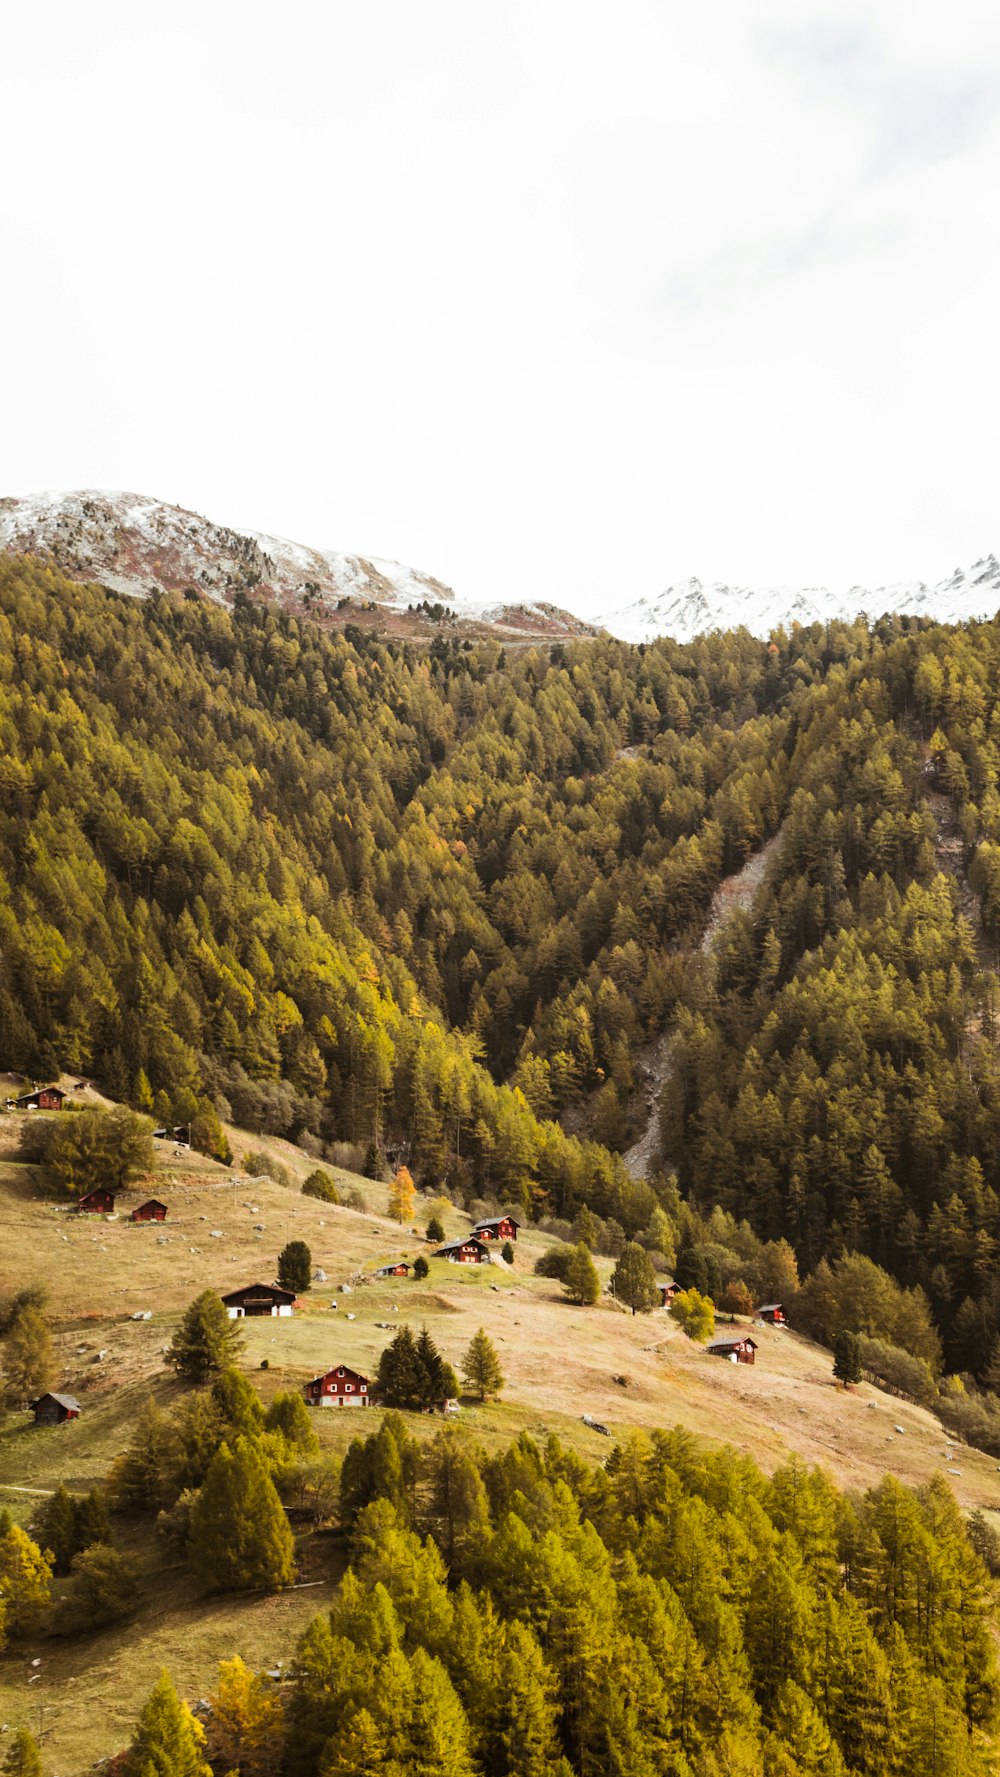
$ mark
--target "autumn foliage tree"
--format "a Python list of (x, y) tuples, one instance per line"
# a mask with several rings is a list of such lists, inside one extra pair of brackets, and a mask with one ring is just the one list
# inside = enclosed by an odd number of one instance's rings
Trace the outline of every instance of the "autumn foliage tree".
[(416, 1198), (416, 1191), (412, 1177), (406, 1166), (400, 1164), (389, 1187), (389, 1212), (391, 1217), (402, 1225), (412, 1220)]
[(122, 1777), (149, 1777), (152, 1772), (158, 1777), (212, 1777), (211, 1768), (203, 1755), (204, 1731), (180, 1697), (165, 1670), (160, 1676), (141, 1712), (136, 1732), (122, 1765)]

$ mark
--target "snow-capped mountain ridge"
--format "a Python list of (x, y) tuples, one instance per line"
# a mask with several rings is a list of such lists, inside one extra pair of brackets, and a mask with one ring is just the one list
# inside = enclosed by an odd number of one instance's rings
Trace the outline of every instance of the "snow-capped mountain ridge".
[(416, 634), (445, 624), (481, 632), (484, 627), (511, 641), (593, 635), (594, 627), (547, 603), (491, 605), (461, 597), (435, 577), (393, 561), (308, 546), (275, 535), (223, 526), (197, 514), (149, 497), (130, 493), (85, 490), (0, 499), (0, 552), (37, 554), (51, 561), (69, 578), (93, 581), (132, 596), (190, 589), (219, 603), (230, 604), (238, 593), (264, 598), (330, 625), (358, 623), (392, 632)]
[(965, 569), (958, 568), (937, 584), (912, 580), (869, 589), (858, 585), (839, 591), (820, 586), (795, 589), (784, 587), (750, 588), (717, 583), (706, 586), (696, 577), (669, 587), (657, 596), (641, 598), (621, 608), (603, 611), (596, 621), (614, 635), (631, 642), (647, 641), (663, 634), (684, 642), (706, 632), (744, 627), (757, 636), (766, 637), (779, 627), (838, 619), (849, 621), (863, 613), (874, 619), (886, 614), (920, 616), (947, 623), (994, 616), (1000, 607), (1000, 564), (992, 552)]

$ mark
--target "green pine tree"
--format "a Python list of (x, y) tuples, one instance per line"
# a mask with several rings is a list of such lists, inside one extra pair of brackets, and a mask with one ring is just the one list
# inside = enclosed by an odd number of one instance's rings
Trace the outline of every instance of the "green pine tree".
[(591, 1305), (597, 1301), (600, 1293), (600, 1279), (587, 1246), (582, 1241), (566, 1254), (560, 1253), (563, 1266), (560, 1273), (566, 1298), (579, 1305)]
[(78, 1549), (76, 1502), (62, 1482), (35, 1515), (30, 1528), (40, 1548), (49, 1552), (53, 1559), (53, 1572), (59, 1576), (68, 1575), (73, 1557)]
[(295, 1239), (286, 1244), (279, 1255), (278, 1262), (278, 1282), (282, 1288), (294, 1291), (298, 1295), (309, 1291), (312, 1279), (312, 1253), (306, 1242), (300, 1239)]
[(21, 1728), (14, 1732), (8, 1753), (2, 1768), (5, 1777), (42, 1777), (42, 1763), (38, 1745), (28, 1729)]
[(861, 1341), (857, 1334), (845, 1329), (838, 1334), (835, 1342), (833, 1372), (836, 1379), (846, 1386), (855, 1385), (861, 1381), (863, 1367)]
[(96, 1489), (91, 1489), (89, 1493), (77, 1499), (74, 1505), (75, 1531), (75, 1554), (96, 1545), (111, 1543), (111, 1530), (107, 1512), (103, 1499)]
[(231, 1452), (224, 1442), (214, 1456), (192, 1511), (189, 1553), (192, 1569), (211, 1591), (263, 1590), (274, 1591), (291, 1584), (294, 1578), (294, 1541), (288, 1520), (261, 1452), (252, 1440), (238, 1437)]
[(481, 1401), (485, 1401), (488, 1395), (497, 1395), (502, 1392), (505, 1380), (495, 1347), (483, 1328), (479, 1328), (473, 1337), (463, 1360), (462, 1369), (463, 1376), (470, 1389), (477, 1393)]
[(46, 1321), (40, 1309), (28, 1303), (18, 1311), (1, 1347), (3, 1402), (10, 1407), (22, 1407), (53, 1388), (57, 1373), (51, 1335)]
[(179, 1697), (165, 1670), (155, 1685), (141, 1713), (134, 1738), (122, 1764), (122, 1777), (212, 1777), (211, 1769), (201, 1753), (205, 1734), (187, 1706)]
[(630, 1307), (633, 1315), (638, 1311), (646, 1312), (658, 1305), (660, 1299), (653, 1262), (648, 1252), (635, 1242), (627, 1242), (618, 1259), (612, 1278), (612, 1287), (615, 1298)]
[(219, 1295), (214, 1290), (205, 1290), (188, 1308), (167, 1352), (167, 1361), (186, 1381), (201, 1383), (231, 1366), (242, 1349), (243, 1341), (237, 1322), (230, 1320)]

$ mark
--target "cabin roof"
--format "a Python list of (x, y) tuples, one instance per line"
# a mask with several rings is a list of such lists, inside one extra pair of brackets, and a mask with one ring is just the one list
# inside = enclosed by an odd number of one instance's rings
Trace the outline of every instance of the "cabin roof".
[(350, 1377), (370, 1387), (369, 1377), (345, 1364), (332, 1366), (311, 1379), (311, 1383), (319, 1383), (331, 1376), (342, 1374), (346, 1377)]
[(295, 1292), (287, 1290), (276, 1284), (270, 1284), (257, 1281), (248, 1285), (240, 1286), (222, 1295), (221, 1299), (224, 1303), (255, 1291), (276, 1298), (280, 1298), (288, 1302), (294, 1302), (296, 1298)]
[(166, 1209), (167, 1205), (160, 1200), (153, 1198), (146, 1200), (137, 1207), (141, 1209), (153, 1207), (157, 1207)]
[(747, 1335), (735, 1338), (711, 1341), (705, 1348), (710, 1352), (732, 1351), (737, 1349), (741, 1346), (749, 1346), (756, 1350), (757, 1346), (755, 1341)]
[(783, 1312), (783, 1304), (778, 1302), (759, 1305), (753, 1312), (759, 1314), (781, 1310)]
[(38, 1408), (45, 1400), (51, 1400), (70, 1411), (80, 1411), (80, 1405), (76, 1398), (69, 1395), (49, 1391), (32, 1403), (33, 1408)]
[(432, 1256), (437, 1256), (461, 1249), (472, 1244), (485, 1252), (489, 1249), (485, 1245), (474, 1232), (464, 1237), (447, 1242), (435, 1251)]
[(506, 1222), (510, 1223), (515, 1226), (520, 1226), (520, 1224), (514, 1216), (510, 1214), (502, 1214), (502, 1215), (490, 1218), (484, 1218), (480, 1220), (475, 1224), (475, 1228), (498, 1227), (501, 1223)]

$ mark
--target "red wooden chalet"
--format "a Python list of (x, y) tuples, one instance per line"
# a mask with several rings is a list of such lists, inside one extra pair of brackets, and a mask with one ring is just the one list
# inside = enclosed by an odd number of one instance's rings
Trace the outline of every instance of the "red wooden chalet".
[(307, 1403), (314, 1406), (333, 1407), (366, 1407), (370, 1405), (371, 1385), (368, 1379), (346, 1366), (340, 1365), (315, 1378), (305, 1385), (305, 1396)]
[(105, 1214), (114, 1212), (115, 1202), (115, 1194), (106, 1188), (100, 1186), (80, 1198), (77, 1208), (79, 1213)]
[(378, 1268), (375, 1273), (376, 1277), (408, 1277), (411, 1267), (409, 1262), (400, 1261)]
[(504, 1215), (499, 1217), (484, 1220), (477, 1223), (472, 1231), (475, 1236), (482, 1240), (516, 1241), (519, 1223), (515, 1218), (509, 1215)]
[(748, 1336), (724, 1340), (716, 1340), (707, 1345), (706, 1350), (711, 1354), (726, 1358), (732, 1362), (753, 1365), (755, 1360), (756, 1343)]
[(783, 1326), (787, 1324), (783, 1309), (783, 1305), (778, 1302), (757, 1307), (754, 1311), (755, 1317), (768, 1325)]
[(164, 1222), (167, 1217), (167, 1206), (158, 1200), (150, 1199), (133, 1210), (130, 1218), (135, 1222)]
[(481, 1264), (489, 1261), (489, 1247), (483, 1240), (471, 1233), (467, 1238), (449, 1242), (434, 1252), (433, 1257), (440, 1257), (454, 1263), (470, 1263)]

